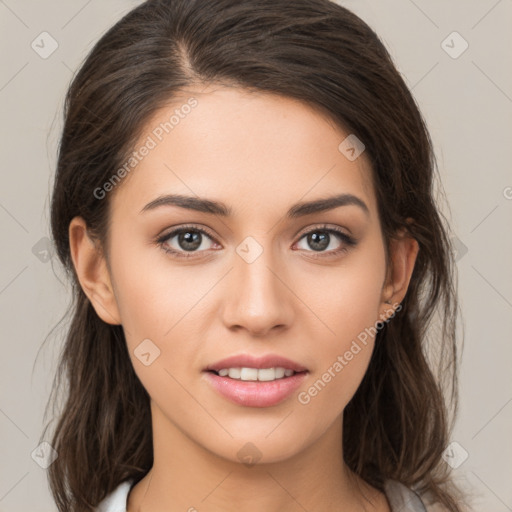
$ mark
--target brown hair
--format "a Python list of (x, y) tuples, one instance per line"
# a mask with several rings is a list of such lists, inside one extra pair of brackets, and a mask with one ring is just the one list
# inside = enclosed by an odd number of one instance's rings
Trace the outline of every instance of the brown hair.
[(121, 482), (131, 478), (139, 482), (153, 464), (151, 421), (148, 394), (136, 376), (129, 357), (122, 327), (106, 324), (98, 316), (80, 286), (70, 256), (68, 229), (72, 217), (82, 216), (91, 234), (107, 248), (110, 197), (98, 201), (94, 191), (106, 183), (132, 152), (144, 126), (157, 110), (170, 102), (185, 87), (216, 83), (295, 98), (325, 112), (339, 125), (363, 141), (371, 167), (385, 244), (403, 227), (418, 241), (420, 248), (408, 290), (399, 313), (378, 332), (375, 349), (365, 378), (344, 412), (343, 450), (348, 467), (381, 491), (385, 479), (391, 478), (429, 494), (452, 511), (459, 511), (458, 498), (441, 455), (446, 446), (457, 407), (456, 338), (457, 303), (453, 258), (447, 226), (435, 203), (434, 177), (437, 168), (430, 137), (419, 109), (381, 40), (367, 24), (348, 10), (328, 0), (149, 0), (130, 11), (97, 42), (71, 83), (65, 101), (64, 123), (51, 206), (51, 228), (57, 253), (73, 284), (72, 316), (48, 406), (65, 378), (67, 392), (51, 443), (59, 456), (48, 470), (50, 486), (59, 511), (90, 511)]

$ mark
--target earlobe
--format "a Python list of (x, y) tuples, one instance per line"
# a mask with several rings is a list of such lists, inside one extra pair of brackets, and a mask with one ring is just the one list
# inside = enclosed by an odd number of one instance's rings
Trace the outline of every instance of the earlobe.
[(118, 308), (105, 258), (101, 250), (95, 241), (90, 238), (85, 221), (80, 217), (74, 217), (70, 223), (69, 228), (69, 237), (71, 257), (81, 286), (84, 292), (89, 299), (99, 317), (108, 324), (117, 325), (121, 324)]

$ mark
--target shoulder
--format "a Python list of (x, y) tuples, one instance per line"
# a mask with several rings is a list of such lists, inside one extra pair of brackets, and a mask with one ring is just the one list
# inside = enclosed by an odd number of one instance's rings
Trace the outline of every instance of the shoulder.
[(384, 484), (384, 491), (388, 500), (392, 512), (449, 512), (446, 508), (438, 503), (432, 503), (428, 496), (421, 496), (398, 481), (387, 479)]
[(127, 480), (118, 485), (114, 490), (101, 501), (95, 510), (95, 512), (126, 512), (128, 495), (133, 483), (133, 480)]

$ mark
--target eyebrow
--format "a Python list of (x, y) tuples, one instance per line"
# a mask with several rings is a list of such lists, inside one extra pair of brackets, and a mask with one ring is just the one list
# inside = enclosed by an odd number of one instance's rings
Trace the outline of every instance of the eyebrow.
[[(167, 194), (159, 197), (145, 205), (140, 213), (146, 212), (164, 206), (175, 206), (204, 213), (217, 215), (228, 217), (232, 215), (232, 209), (222, 202), (197, 197), (187, 196), (176, 194)], [(370, 212), (368, 207), (364, 201), (358, 197), (352, 194), (345, 193), (326, 198), (305, 202), (301, 202), (294, 205), (286, 212), (286, 217), (292, 219), (349, 205), (357, 206), (362, 209), (365, 214), (369, 217)]]

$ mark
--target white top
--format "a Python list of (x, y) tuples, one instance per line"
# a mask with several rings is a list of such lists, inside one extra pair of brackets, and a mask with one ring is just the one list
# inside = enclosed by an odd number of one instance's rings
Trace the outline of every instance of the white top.
[[(391, 507), (391, 512), (428, 512), (425, 504), (416, 493), (397, 481), (391, 480), (387, 480), (384, 487), (384, 491)], [(126, 512), (127, 508), (127, 500), (129, 492), (132, 486), (133, 480), (127, 480), (122, 483), (98, 505), (96, 512)]]
[(105, 498), (101, 502), (97, 507), (96, 512), (126, 512), (127, 506), (127, 500), (129, 492), (132, 486), (133, 480), (128, 480), (123, 482), (117, 487)]

